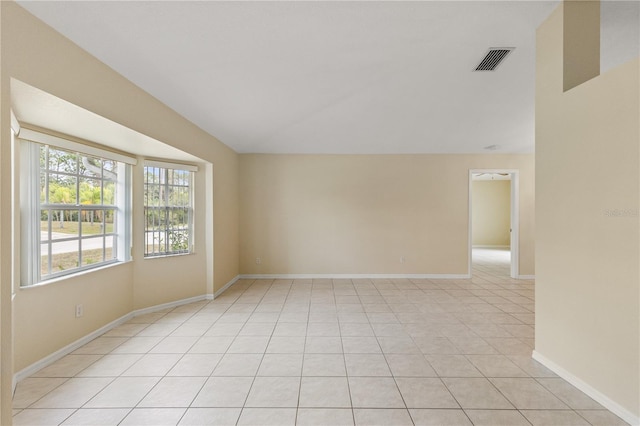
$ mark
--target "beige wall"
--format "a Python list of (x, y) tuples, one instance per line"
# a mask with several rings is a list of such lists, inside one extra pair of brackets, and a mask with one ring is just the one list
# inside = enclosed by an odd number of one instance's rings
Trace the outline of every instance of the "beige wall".
[[(11, 203), (6, 200), (10, 200), (11, 188), (10, 182), (6, 177), (11, 168), (11, 158), (4, 154), (6, 150), (6, 140), (10, 135), (9, 107), (4, 100), (9, 98), (9, 81), (4, 74), (4, 59), (0, 49), (0, 424), (5, 425), (10, 425), (12, 421), (12, 402), (13, 351), (11, 295), (12, 248), (11, 235), (12, 231), (11, 224)], [(4, 29), (0, 24), (0, 48), (4, 45)], [(4, 14), (0, 6), (0, 23), (4, 20)]]
[[(132, 264), (129, 263), (90, 273), (81, 274), (51, 284), (17, 290), (13, 307), (14, 311), (14, 334), (15, 372), (20, 370), (131, 311), (133, 306), (132, 299)], [(84, 306), (84, 317), (76, 319), (74, 310), (76, 303)]]
[(511, 181), (507, 180), (477, 180), (472, 182), (472, 245), (499, 246), (510, 246), (510, 217)]
[[(534, 172), (533, 155), (248, 155), (240, 155), (240, 269), (242, 274), (447, 274), (468, 275), (469, 208), (469, 170), (479, 168), (504, 168), (520, 170), (520, 275), (533, 274), (533, 238)], [(261, 257), (261, 264), (256, 264), (256, 257)], [(401, 257), (407, 258), (405, 263), (400, 262)]]
[(637, 421), (640, 414), (640, 335), (639, 216), (639, 165), (640, 115), (639, 60), (634, 60), (563, 92), (563, 9), (562, 5), (537, 31), (536, 109), (536, 354), (549, 360), (621, 407)]
[[(19, 370), (134, 309), (212, 292), (222, 287), (238, 274), (238, 159), (236, 153), (144, 92), (12, 2), (4, 1), (0, 3), (1, 39), (0, 85), (2, 92), (0, 107), (0, 171), (1, 175), (0, 198), (0, 272), (1, 276), (0, 307), (1, 320), (0, 335), (2, 377), (0, 387), (1, 407), (0, 424), (10, 424), (11, 375)], [(10, 130), (9, 125), (10, 105), (9, 86), (12, 77), (125, 126), (203, 159), (202, 174), (198, 173), (198, 215), (202, 220), (197, 235), (196, 254), (163, 260), (144, 260), (140, 258), (140, 242), (134, 241), (134, 261), (42, 286), (17, 290), (12, 312), (10, 292), (12, 284), (11, 261), (11, 217)], [(74, 319), (75, 303), (84, 303), (86, 313), (82, 319)], [(16, 343), (13, 352), (11, 347), (12, 328)], [(139, 225), (140, 215), (133, 221)], [(15, 353), (12, 367), (11, 352)]]

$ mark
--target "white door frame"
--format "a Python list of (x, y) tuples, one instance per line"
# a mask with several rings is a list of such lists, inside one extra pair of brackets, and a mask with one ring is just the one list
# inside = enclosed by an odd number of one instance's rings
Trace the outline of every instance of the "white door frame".
[(510, 216), (511, 214), (510, 223), (511, 228), (510, 239), (510, 246), (511, 258), (510, 277), (516, 279), (519, 277), (519, 169), (469, 169), (469, 202), (468, 206), (469, 216), (469, 222), (468, 227), (469, 231), (468, 240), (468, 273), (471, 278), (472, 274), (472, 179), (474, 174), (483, 173), (506, 173), (510, 174), (510, 186), (511, 194), (510, 201), (511, 207)]

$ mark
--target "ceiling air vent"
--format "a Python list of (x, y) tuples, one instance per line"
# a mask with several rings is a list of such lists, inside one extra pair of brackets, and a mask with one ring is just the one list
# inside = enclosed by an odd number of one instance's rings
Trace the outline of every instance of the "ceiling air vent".
[(498, 66), (509, 54), (509, 53), (516, 48), (510, 47), (505, 47), (501, 48), (490, 48), (483, 59), (475, 69), (475, 71), (494, 71)]

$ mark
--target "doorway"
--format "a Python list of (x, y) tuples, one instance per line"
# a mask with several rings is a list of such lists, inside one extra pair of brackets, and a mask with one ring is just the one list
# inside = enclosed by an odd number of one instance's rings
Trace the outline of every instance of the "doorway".
[(489, 273), (494, 276), (500, 276), (514, 278), (518, 277), (518, 171), (511, 169), (471, 169), (469, 173), (469, 239), (468, 243), (469, 275)]

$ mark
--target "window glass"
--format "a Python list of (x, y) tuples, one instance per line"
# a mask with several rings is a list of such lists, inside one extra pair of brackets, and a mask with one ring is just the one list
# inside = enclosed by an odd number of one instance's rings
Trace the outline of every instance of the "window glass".
[(145, 233), (145, 257), (191, 253), (192, 248), (193, 220), (192, 192), (193, 188), (193, 172), (179, 168), (159, 167), (145, 165), (144, 170), (144, 189)]
[[(23, 256), (23, 285), (30, 285), (54, 278), (122, 260), (128, 259), (128, 253), (118, 253), (119, 242), (128, 241), (128, 225), (124, 223), (129, 221), (124, 212), (129, 210), (129, 198), (117, 192), (129, 186), (127, 164), (45, 144), (23, 141), (29, 154), (24, 160), (25, 182), (22, 192), (23, 230), (23, 242), (27, 249), (27, 256)], [(39, 194), (29, 193), (38, 190)]]

